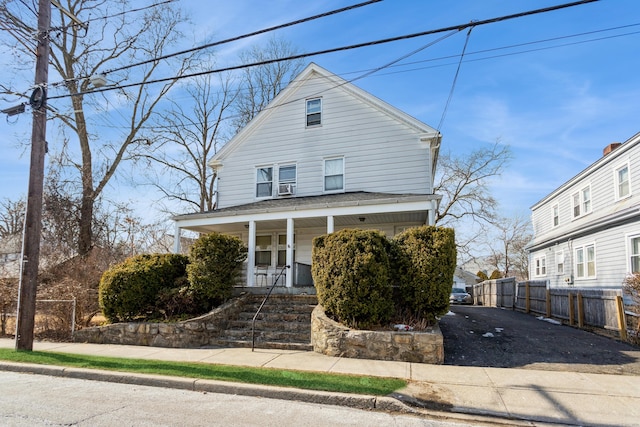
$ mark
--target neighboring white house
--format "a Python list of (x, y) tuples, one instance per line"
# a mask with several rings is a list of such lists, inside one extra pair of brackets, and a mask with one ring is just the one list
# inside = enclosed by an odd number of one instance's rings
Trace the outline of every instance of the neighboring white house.
[(347, 228), (376, 228), (391, 236), (408, 227), (434, 223), (435, 211), (441, 197), (433, 193), (433, 182), (441, 139), (439, 132), (315, 64), (310, 64), (259, 114), (208, 162), (218, 173), (216, 210), (174, 217), (178, 236), (181, 229), (205, 233), (214, 231), (238, 236), (248, 247), (247, 269), (246, 286), (270, 284), (284, 265), (293, 266), (283, 280), (286, 286), (309, 285), (312, 239), (316, 236)]
[(548, 280), (551, 287), (620, 288), (625, 277), (631, 272), (640, 272), (640, 132), (622, 144), (617, 143), (611, 144), (604, 149), (603, 157), (551, 193), (532, 207), (534, 237), (528, 248), (530, 252), (530, 279)]

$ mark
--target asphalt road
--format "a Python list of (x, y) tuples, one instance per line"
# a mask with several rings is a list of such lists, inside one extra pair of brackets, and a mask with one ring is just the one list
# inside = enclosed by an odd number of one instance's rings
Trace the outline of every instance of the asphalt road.
[(89, 426), (93, 427), (110, 426), (273, 426), (281, 427), (296, 426), (405, 426), (438, 427), (469, 427), (476, 424), (427, 419), (418, 416), (369, 411), (337, 406), (224, 394), (198, 392), (167, 388), (162, 388), (8, 372), (0, 372), (0, 425), (19, 426)]
[(595, 373), (640, 375), (640, 349), (624, 342), (572, 327), (538, 319), (536, 316), (510, 310), (480, 306), (451, 305), (450, 314), (443, 316), (439, 324), (444, 337), (445, 365), (497, 367), (510, 367)]

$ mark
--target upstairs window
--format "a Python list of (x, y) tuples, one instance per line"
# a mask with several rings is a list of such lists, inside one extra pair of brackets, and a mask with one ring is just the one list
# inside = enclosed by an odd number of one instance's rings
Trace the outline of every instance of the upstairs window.
[(322, 103), (320, 98), (314, 98), (306, 101), (306, 126), (308, 127), (322, 125)]
[(553, 206), (553, 226), (555, 227), (559, 225), (559, 204), (558, 206), (557, 204)]
[(256, 185), (256, 197), (261, 198), (268, 197), (272, 197), (273, 193), (273, 167), (263, 167), (261, 168), (257, 168)]
[(324, 163), (324, 191), (328, 192), (344, 190), (344, 158), (338, 158), (336, 159), (326, 159)]
[(623, 166), (617, 169), (615, 174), (616, 180), (616, 194), (618, 199), (624, 198), (629, 196), (630, 192), (629, 169), (628, 165)]
[(573, 214), (573, 218), (577, 218), (583, 215), (590, 213), (592, 209), (592, 204), (590, 190), (590, 186), (587, 186), (572, 195)]

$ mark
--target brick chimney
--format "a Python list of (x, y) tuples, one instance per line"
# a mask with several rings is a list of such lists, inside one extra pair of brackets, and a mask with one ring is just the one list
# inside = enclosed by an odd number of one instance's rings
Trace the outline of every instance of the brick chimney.
[(607, 155), (617, 148), (622, 144), (618, 142), (614, 142), (606, 146), (603, 150), (603, 157)]

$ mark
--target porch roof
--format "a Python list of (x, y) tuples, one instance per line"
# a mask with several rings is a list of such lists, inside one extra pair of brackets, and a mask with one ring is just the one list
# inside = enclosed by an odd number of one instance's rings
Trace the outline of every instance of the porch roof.
[(173, 218), (180, 228), (202, 231), (211, 230), (213, 226), (245, 223), (251, 220), (260, 221), (276, 221), (290, 218), (308, 220), (306, 226), (317, 226), (321, 224), (310, 220), (332, 216), (350, 218), (350, 221), (358, 222), (362, 215), (367, 215), (367, 223), (380, 222), (426, 222), (428, 210), (433, 209), (432, 201), (439, 201), (442, 196), (430, 194), (399, 194), (360, 192), (343, 193), (313, 196), (269, 199), (246, 204), (218, 209), (209, 212), (180, 215)]

